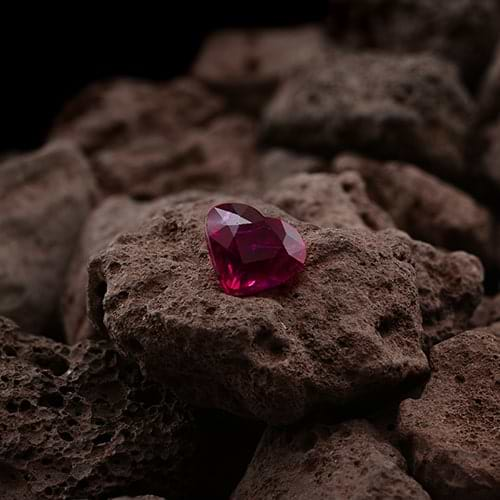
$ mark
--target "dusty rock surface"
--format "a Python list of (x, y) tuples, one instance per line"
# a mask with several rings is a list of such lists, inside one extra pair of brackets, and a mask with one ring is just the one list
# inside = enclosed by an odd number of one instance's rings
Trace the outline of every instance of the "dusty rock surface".
[(438, 174), (453, 178), (462, 176), (464, 169), (464, 141), (473, 108), (470, 99), (458, 80), (453, 66), (428, 55), (401, 56), (378, 53), (339, 56), (332, 65), (317, 65), (287, 80), (267, 107), (263, 122), (263, 138), (269, 144), (328, 155), (344, 151), (353, 151), (379, 158), (415, 162)]
[(316, 61), (324, 59), (333, 49), (318, 25), (294, 28), (245, 30), (228, 30), (213, 34), (204, 45), (193, 68), (193, 73), (212, 88), (221, 93), (234, 105), (248, 111), (257, 112), (269, 98), (280, 82), (290, 74)]
[(108, 498), (124, 492), (148, 491), (166, 495), (178, 495), (182, 467), (192, 450), (192, 420), (186, 409), (161, 385), (145, 381), (135, 364), (122, 360), (107, 341), (82, 343), (71, 348), (41, 337), (36, 337), (19, 330), (11, 321), (1, 318), (0, 325), (2, 375), (0, 381), (0, 416), (2, 439), (0, 443), (0, 461), (11, 480), (8, 487), (2, 487), (2, 499), (35, 498), (42, 500), (66, 498)]
[(256, 130), (255, 124), (250, 120), (241, 116), (234, 115), (216, 119), (209, 125), (201, 129), (190, 129), (176, 140), (158, 135), (139, 136), (127, 144), (115, 149), (104, 150), (95, 156), (94, 169), (101, 185), (109, 192), (116, 193), (124, 192), (139, 199), (149, 199), (190, 188), (219, 188), (232, 189), (236, 191), (251, 190), (253, 184), (255, 156)]
[(497, 0), (463, 0), (439, 3), (432, 0), (408, 0), (404, 2), (397, 0), (331, 0), (331, 29), (334, 39), (339, 43), (354, 47), (373, 47), (400, 52), (431, 51), (449, 59), (459, 66), (465, 80), (473, 86), (487, 66), (499, 36), (500, 14), (500, 5)]
[(355, 172), (347, 172), (337, 175), (323, 173), (309, 174), (300, 174), (288, 177), (278, 184), (273, 186), (265, 197), (267, 201), (277, 206), (298, 219), (311, 222), (319, 226), (330, 227), (356, 227), (377, 230), (386, 229), (394, 226), (390, 216), (368, 198), (362, 178)]
[(96, 84), (88, 88), (67, 105), (58, 118), (53, 131), (54, 136), (68, 138), (75, 142), (90, 156), (103, 149), (110, 149), (128, 144), (132, 140), (140, 136), (162, 136), (168, 139), (176, 137), (192, 126), (204, 124), (224, 110), (224, 104), (219, 98), (210, 94), (200, 83), (190, 78), (180, 78), (169, 83), (152, 83), (140, 80), (122, 79)]
[(296, 430), (269, 428), (265, 433), (245, 476), (232, 496), (232, 500), (292, 498), (298, 500), (316, 500), (328, 498), (371, 499), (400, 499), (404, 498), (421, 499), (431, 499), (416, 481), (407, 475), (405, 460), (398, 450), (384, 440), (368, 422), (361, 420), (353, 420), (334, 426), (306, 426)]
[(327, 170), (326, 162), (321, 158), (309, 155), (298, 154), (285, 149), (276, 148), (272, 148), (261, 153), (258, 164), (258, 177), (264, 189), (272, 189), (286, 177), (301, 173), (315, 173)]
[[(198, 201), (172, 205), (167, 203), (136, 230), (121, 235), (90, 263), (89, 312), (94, 327), (115, 340), (122, 350), (134, 355), (149, 373), (174, 387), (180, 395), (200, 406), (214, 407), (276, 423), (295, 421), (318, 405), (342, 406), (368, 403), (374, 390), (383, 388), (387, 395), (426, 375), (427, 363), (421, 348), (421, 321), (414, 267), (407, 237), (390, 231), (379, 233), (353, 229), (322, 229), (292, 220), (305, 239), (310, 252), (306, 271), (292, 284), (279, 290), (243, 299), (226, 295), (220, 290), (210, 265), (204, 241), (204, 218), (209, 207), (224, 199), (201, 195)], [(252, 202), (263, 214), (285, 216), (272, 207)]]
[(403, 401), (400, 408), (399, 429), (406, 438), (408, 451), (412, 465), (412, 474), (435, 499), (465, 498), (472, 499), (494, 499), (500, 489), (500, 436), (498, 432), (498, 422), (500, 403), (500, 374), (499, 370), (500, 348), (500, 324), (489, 327), (465, 332), (433, 348), (430, 359), (433, 370), (433, 374), (420, 399)]
[(483, 295), (483, 288), (484, 272), (480, 261), (475, 257), (464, 252), (449, 252), (438, 249), (428, 244), (413, 240), (411, 244), (417, 275), (417, 282), (424, 332), (424, 340), (427, 345), (431, 345), (462, 332), (466, 329), (473, 314)]
[(13, 157), (0, 165), (0, 314), (12, 318), (25, 328), (37, 333), (44, 331), (54, 317), (64, 282), (64, 276), (81, 227), (94, 202), (95, 188), (89, 167), (77, 150), (65, 143), (58, 143), (31, 154)]
[(355, 171), (361, 175), (366, 184), (367, 190), (372, 199), (390, 214), (397, 227), (409, 233), (413, 237), (450, 250), (464, 250), (479, 256), (485, 264), (492, 267), (500, 264), (500, 256), (496, 255), (495, 228), (495, 221), (491, 212), (476, 201), (468, 194), (453, 186), (414, 166), (395, 162), (383, 163), (350, 155), (342, 155), (333, 163), (333, 170), (338, 172)]
[(471, 319), (470, 326), (474, 328), (477, 327), (485, 327), (497, 322), (500, 322), (500, 294), (493, 296), (485, 296), (475, 311)]

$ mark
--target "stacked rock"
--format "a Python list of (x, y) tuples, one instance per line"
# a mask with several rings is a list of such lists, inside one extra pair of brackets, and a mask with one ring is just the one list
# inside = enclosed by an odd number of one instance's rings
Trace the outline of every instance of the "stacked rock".
[[(500, 27), (500, 4), (495, 0), (467, 0), (441, 5), (430, 0), (331, 0), (329, 26), (225, 31), (208, 38), (189, 74), (163, 84), (122, 79), (93, 85), (65, 107), (42, 150), (10, 157), (0, 165), (0, 498), (49, 500), (90, 498), (247, 499), (494, 499), (500, 490), (500, 110)], [(241, 202), (296, 228), (308, 248), (305, 269), (283, 285), (247, 297), (228, 294), (218, 285), (205, 239), (205, 219), (210, 208), (226, 202)]]

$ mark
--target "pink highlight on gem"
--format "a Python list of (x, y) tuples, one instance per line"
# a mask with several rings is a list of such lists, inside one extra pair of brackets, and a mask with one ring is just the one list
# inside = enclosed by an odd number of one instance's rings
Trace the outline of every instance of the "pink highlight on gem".
[(212, 207), (208, 213), (206, 223), (206, 236), (210, 257), (221, 286), (227, 294), (240, 296), (251, 295), (283, 284), (304, 268), (306, 257), (306, 245), (295, 228), (281, 219), (265, 217), (253, 207), (239, 203), (226, 203)]

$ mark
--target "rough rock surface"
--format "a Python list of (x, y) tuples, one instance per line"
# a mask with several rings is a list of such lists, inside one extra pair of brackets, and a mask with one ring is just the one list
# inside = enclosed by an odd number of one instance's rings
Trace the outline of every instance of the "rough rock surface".
[(470, 327), (485, 327), (497, 322), (500, 322), (500, 294), (492, 297), (490, 296), (485, 296), (475, 311), (470, 323)]
[(223, 110), (224, 106), (219, 98), (210, 94), (201, 84), (190, 78), (181, 78), (168, 83), (153, 83), (136, 80), (121, 79), (92, 85), (69, 103), (58, 118), (53, 132), (55, 136), (68, 138), (74, 141), (90, 156), (101, 150), (125, 145), (139, 136), (163, 136), (169, 139), (177, 137), (190, 127), (204, 124)]
[(2, 484), (2, 498), (17, 499), (25, 497), (43, 500), (66, 498), (108, 498), (120, 494), (147, 491), (168, 496), (178, 494), (183, 465), (192, 451), (192, 419), (182, 405), (160, 385), (146, 381), (135, 364), (124, 361), (106, 341), (79, 344), (71, 348), (44, 338), (32, 336), (21, 331), (9, 320), (0, 319), (0, 361), (3, 367), (0, 382), (0, 460), (3, 471), (11, 480), (7, 487)]
[(331, 10), (331, 30), (336, 42), (355, 47), (373, 47), (394, 50), (399, 52), (430, 51), (450, 59), (459, 66), (466, 81), (474, 85), (487, 66), (494, 50), (496, 42), (499, 38), (500, 12), (500, 3), (496, 0), (456, 0), (449, 2), (436, 2), (432, 0), (348, 0), (330, 0)]
[(477, 202), (469, 195), (414, 166), (395, 162), (382, 163), (350, 155), (343, 155), (334, 161), (333, 170), (337, 172), (357, 171), (365, 181), (368, 193), (372, 199), (390, 214), (397, 227), (409, 233), (412, 237), (452, 250), (464, 250), (479, 256), (487, 266), (500, 265), (500, 258), (496, 256), (495, 235), (495, 221), (491, 213)]
[(37, 333), (44, 331), (55, 314), (60, 294), (63, 288), (65, 272), (81, 227), (94, 201), (95, 188), (89, 167), (77, 150), (67, 144), (60, 143), (51, 145), (35, 153), (11, 158), (0, 166), (0, 314), (12, 318), (25, 328)]
[(458, 80), (454, 69), (451, 65), (427, 55), (401, 56), (376, 53), (339, 56), (333, 65), (317, 65), (286, 81), (267, 107), (263, 124), (263, 137), (269, 144), (328, 155), (344, 151), (354, 151), (378, 158), (416, 162), (443, 176), (459, 177), (464, 170), (463, 144), (472, 112), (472, 105), (470, 99)]
[(265, 199), (300, 220), (311, 222), (319, 226), (328, 227), (351, 227), (368, 228), (374, 230), (386, 229), (395, 226), (389, 216), (368, 198), (363, 181), (357, 172), (347, 172), (337, 175), (320, 173), (312, 174), (300, 174), (286, 178), (282, 182), (270, 189)]
[(149, 199), (189, 188), (221, 188), (237, 190), (251, 189), (254, 175), (256, 132), (254, 123), (246, 118), (235, 115), (216, 119), (204, 129), (189, 129), (180, 137), (175, 139), (159, 135), (142, 135), (117, 148), (105, 149), (94, 157), (94, 171), (104, 189), (111, 193), (125, 192), (139, 199)]
[(193, 73), (212, 88), (222, 93), (233, 105), (249, 111), (257, 112), (269, 98), (278, 85), (285, 77), (303, 67), (322, 59), (333, 50), (330, 46), (320, 27), (314, 26), (302, 26), (304, 27), (281, 29), (239, 30), (222, 31), (211, 35), (204, 46), (193, 68)]
[(327, 170), (326, 162), (318, 157), (298, 154), (284, 149), (275, 148), (264, 152), (260, 156), (259, 160), (258, 175), (260, 182), (265, 189), (271, 189), (277, 185), (280, 181), (289, 176), (301, 173), (315, 173)]
[(406, 474), (406, 463), (399, 451), (382, 438), (368, 422), (361, 420), (354, 420), (334, 426), (310, 425), (297, 430), (269, 428), (264, 435), (246, 474), (232, 496), (232, 500), (274, 499), (283, 498), (298, 500), (317, 500), (329, 498), (362, 499), (431, 499), (417, 482)]
[(429, 346), (464, 331), (467, 327), (471, 318), (483, 295), (483, 285), (484, 273), (480, 261), (475, 257), (464, 252), (449, 252), (438, 249), (428, 244), (418, 241), (412, 241), (411, 245), (417, 274), (417, 282), (424, 332), (425, 343)]
[(407, 399), (400, 406), (399, 427), (406, 440), (412, 466), (412, 474), (435, 499), (496, 499), (500, 490), (500, 437), (498, 425), (500, 402), (500, 323), (487, 328), (467, 331), (435, 347), (431, 352), (431, 364), (434, 372), (419, 400)]
[[(106, 250), (91, 262), (89, 281), (89, 313), (94, 326), (114, 339), (122, 350), (135, 356), (150, 374), (170, 384), (180, 395), (198, 405), (218, 408), (276, 423), (290, 422), (301, 417), (316, 406), (370, 404), (374, 393), (381, 389), (388, 396), (427, 374), (427, 363), (421, 347), (421, 321), (414, 267), (407, 237), (391, 230), (378, 233), (354, 229), (323, 229), (288, 219), (301, 233), (310, 249), (306, 271), (288, 286), (253, 297), (239, 298), (226, 295), (220, 290), (210, 265), (204, 241), (204, 219), (209, 207), (225, 199), (206, 195), (195, 202), (170, 204), (165, 200), (162, 208), (134, 231), (120, 235)], [(265, 214), (287, 217), (272, 207), (248, 200)]]

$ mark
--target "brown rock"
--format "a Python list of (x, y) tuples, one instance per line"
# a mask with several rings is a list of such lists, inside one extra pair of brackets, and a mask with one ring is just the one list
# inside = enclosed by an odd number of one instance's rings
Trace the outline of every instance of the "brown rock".
[(94, 156), (94, 171), (104, 189), (110, 193), (125, 192), (139, 199), (149, 199), (188, 188), (211, 188), (224, 186), (228, 189), (242, 190), (252, 188), (253, 168), (255, 152), (256, 133), (254, 123), (242, 116), (227, 116), (214, 121), (204, 129), (191, 129), (177, 140), (159, 135), (140, 136), (129, 143), (116, 148), (106, 149)]
[(491, 213), (477, 202), (469, 195), (414, 166), (395, 162), (382, 163), (350, 155), (343, 155), (334, 161), (333, 170), (337, 172), (354, 171), (358, 172), (364, 180), (370, 197), (390, 214), (397, 227), (409, 233), (413, 238), (421, 240), (452, 250), (464, 250), (479, 256), (488, 267), (495, 266), (496, 250), (494, 238), (495, 221)]
[(44, 331), (56, 311), (58, 300), (63, 288), (65, 272), (81, 227), (93, 203), (95, 189), (91, 172), (82, 156), (68, 144), (52, 144), (35, 153), (15, 157), (0, 165), (0, 235), (0, 314), (12, 318), (25, 328), (37, 333)]
[[(218, 408), (276, 423), (297, 420), (316, 406), (370, 404), (375, 393), (381, 388), (387, 396), (426, 374), (428, 365), (421, 349), (421, 322), (414, 268), (406, 237), (391, 231), (376, 233), (353, 229), (323, 229), (294, 221), (309, 247), (307, 270), (293, 284), (255, 297), (241, 298), (225, 295), (220, 289), (210, 265), (204, 241), (204, 219), (209, 207), (225, 199), (207, 195), (194, 202), (171, 204), (165, 198), (163, 207), (135, 230), (121, 235), (99, 256), (91, 262), (89, 281), (89, 314), (95, 327), (115, 340), (122, 350), (135, 356), (150, 374), (175, 387), (179, 394), (197, 405)], [(249, 201), (268, 215), (286, 216), (272, 207)]]
[(400, 405), (399, 428), (407, 440), (408, 452), (411, 458), (412, 474), (435, 499), (492, 499), (497, 497), (500, 490), (500, 436), (498, 432), (498, 423), (500, 403), (500, 374), (499, 370), (500, 348), (500, 324), (465, 332), (435, 347), (430, 354), (433, 374), (420, 399), (416, 400), (408, 399)]
[[(0, 417), (2, 432), (0, 444), (0, 461), (13, 479), (7, 491), (2, 483), (2, 498), (18, 499), (28, 491), (31, 498), (42, 500), (66, 498), (108, 498), (114, 494), (148, 491), (162, 495), (179, 495), (183, 466), (192, 451), (191, 437), (193, 429), (192, 419), (182, 405), (160, 385), (146, 381), (135, 364), (122, 359), (106, 341), (79, 344), (71, 348), (44, 338), (32, 336), (21, 331), (8, 320), (0, 319), (0, 359), (2, 367), (0, 386)], [(15, 477), (23, 477), (23, 482), (16, 482)]]
[(496, 0), (464, 0), (448, 2), (436, 2), (432, 0), (406, 0), (402, 2), (398, 0), (330, 0), (331, 10), (331, 30), (336, 42), (353, 47), (368, 47), (388, 49), (399, 52), (418, 51), (430, 51), (448, 58), (459, 66), (466, 81), (472, 85), (476, 83), (488, 64), (499, 36), (500, 16), (500, 3)]
[(263, 137), (269, 144), (328, 155), (344, 151), (355, 151), (371, 157), (415, 162), (443, 176), (460, 177), (464, 169), (463, 154), (464, 142), (472, 111), (472, 103), (457, 78), (453, 66), (427, 55), (398, 56), (380, 53), (339, 56), (333, 65), (317, 65), (287, 80), (274, 97), (264, 114)]
[(142, 81), (124, 79), (95, 84), (87, 89), (69, 103), (58, 118), (53, 132), (55, 136), (67, 137), (74, 141), (90, 156), (101, 150), (126, 145), (139, 136), (162, 136), (168, 139), (172, 139), (183, 133), (185, 129), (197, 125), (203, 125), (222, 111), (223, 105), (220, 99), (210, 94), (200, 83), (188, 78), (183, 78), (166, 83), (153, 83)]
[(233, 105), (248, 111), (259, 111), (282, 80), (295, 71), (325, 57), (332, 50), (319, 27), (313, 26), (304, 26), (299, 28), (246, 30), (229, 30), (216, 33), (210, 36), (203, 48), (193, 68), (194, 75), (225, 96)]
[(425, 343), (429, 346), (460, 333), (466, 329), (472, 316), (482, 297), (484, 273), (480, 261), (475, 257), (464, 252), (446, 252), (423, 242), (411, 241), (411, 245), (417, 274), (417, 281), (420, 305), (423, 323)]
[(301, 220), (311, 222), (319, 226), (328, 227), (348, 227), (369, 228), (375, 230), (387, 229), (394, 226), (388, 215), (369, 199), (366, 193), (364, 182), (356, 172), (346, 172), (339, 175), (317, 173), (313, 174), (300, 174), (287, 178), (270, 190), (266, 196), (266, 200)]
[(500, 322), (500, 294), (492, 297), (489, 296), (485, 296), (475, 311), (471, 319), (470, 324), (472, 328), (489, 326), (496, 322)]
[(327, 170), (326, 162), (318, 157), (307, 155), (302, 155), (283, 149), (276, 148), (267, 151), (261, 154), (258, 163), (259, 180), (266, 189), (272, 189), (283, 179), (290, 176), (301, 173), (315, 173)]
[(232, 496), (232, 500), (274, 499), (283, 498), (298, 500), (315, 500), (331, 498), (354, 499), (431, 499), (417, 482), (406, 474), (406, 462), (398, 450), (382, 438), (368, 422), (361, 420), (355, 420), (333, 426), (313, 425), (298, 430), (270, 428), (265, 434), (248, 469), (246, 474)]

